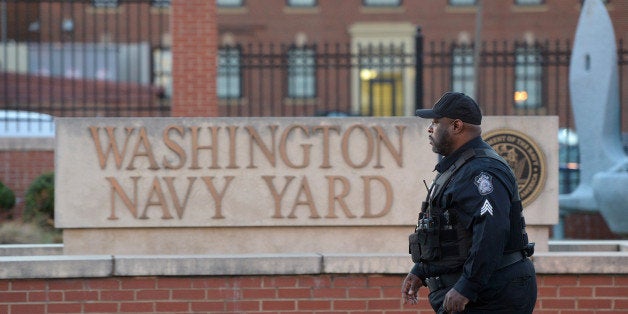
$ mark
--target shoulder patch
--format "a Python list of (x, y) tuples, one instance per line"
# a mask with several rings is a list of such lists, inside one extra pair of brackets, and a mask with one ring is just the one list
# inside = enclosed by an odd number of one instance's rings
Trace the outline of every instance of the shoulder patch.
[(478, 187), (478, 191), (480, 195), (485, 195), (489, 194), (493, 192), (492, 176), (485, 172), (481, 172), (479, 175), (474, 178), (474, 184)]

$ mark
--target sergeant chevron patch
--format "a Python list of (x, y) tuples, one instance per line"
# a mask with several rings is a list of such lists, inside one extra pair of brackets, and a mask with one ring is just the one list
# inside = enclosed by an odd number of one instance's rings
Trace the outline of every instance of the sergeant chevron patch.
[(493, 209), (488, 199), (486, 200), (485, 200), (484, 204), (481, 209), (480, 214), (482, 216), (488, 213), (492, 216), (493, 214)]

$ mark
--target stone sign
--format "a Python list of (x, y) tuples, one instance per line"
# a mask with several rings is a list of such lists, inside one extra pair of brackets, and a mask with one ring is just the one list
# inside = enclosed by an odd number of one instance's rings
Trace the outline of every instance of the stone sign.
[[(64, 229), (65, 253), (138, 253), (136, 241), (148, 245), (147, 254), (187, 253), (304, 252), (309, 247), (319, 252), (394, 252), (406, 246), (406, 237), (415, 222), (420, 203), (426, 196), (426, 185), (434, 178), (433, 168), (437, 160), (428, 143), (427, 130), (429, 121), (410, 117), (400, 118), (57, 118), (55, 194), (55, 225)], [(556, 118), (486, 117), (483, 130), (515, 129), (538, 141), (541, 151), (557, 150), (556, 138), (550, 139), (541, 135), (550, 132), (557, 134)], [(557, 215), (557, 180), (550, 178), (550, 188), (536, 193), (525, 211), (535, 216), (527, 218), (529, 224), (552, 225)], [(186, 242), (186, 237), (206, 236), (228, 241), (219, 245)], [(372, 238), (356, 250), (354, 242), (365, 232)], [(255, 238), (247, 244), (230, 245), (229, 241), (243, 241), (243, 235)], [(265, 241), (294, 242), (286, 247)], [(550, 164), (542, 169), (555, 170), (557, 166)], [(501, 145), (515, 153), (513, 145)], [(554, 156), (546, 162), (557, 162)]]

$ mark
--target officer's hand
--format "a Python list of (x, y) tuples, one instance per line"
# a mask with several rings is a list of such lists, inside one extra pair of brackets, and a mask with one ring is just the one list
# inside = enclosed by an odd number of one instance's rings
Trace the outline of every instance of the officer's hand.
[(401, 288), (403, 303), (406, 304), (418, 304), (418, 293), (419, 289), (423, 282), (419, 277), (411, 273), (409, 273), (404, 280)]
[(470, 300), (464, 296), (457, 291), (453, 288), (446, 293), (444, 300), (443, 307), (447, 312), (458, 312), (463, 311), (466, 305)]

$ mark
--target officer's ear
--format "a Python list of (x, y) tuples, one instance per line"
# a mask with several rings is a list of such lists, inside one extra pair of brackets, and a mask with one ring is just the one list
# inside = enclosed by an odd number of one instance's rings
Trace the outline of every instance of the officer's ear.
[(456, 119), (451, 123), (452, 127), (453, 133), (458, 134), (462, 132), (465, 128), (466, 126), (464, 122), (459, 119)]

